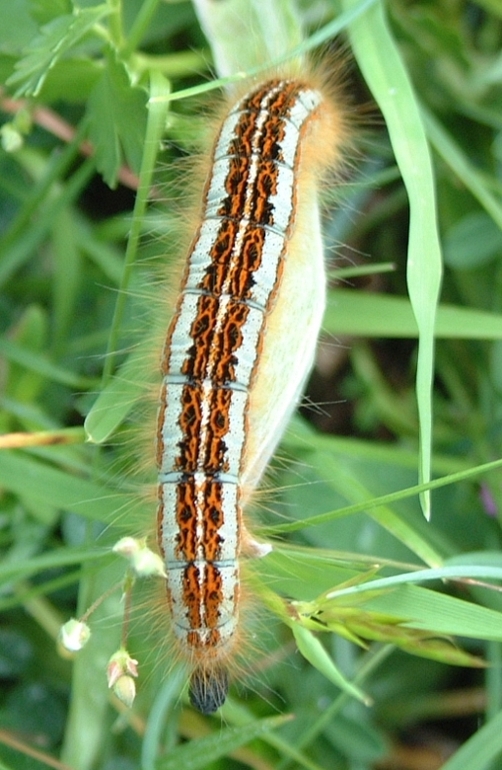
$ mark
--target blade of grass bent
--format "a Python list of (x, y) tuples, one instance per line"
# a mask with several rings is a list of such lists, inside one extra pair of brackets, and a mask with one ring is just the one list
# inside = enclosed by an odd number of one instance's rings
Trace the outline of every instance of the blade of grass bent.
[[(419, 347), (416, 386), (420, 426), (420, 481), (427, 482), (430, 476), (432, 433), (432, 411), (431, 398), (433, 378), (434, 344), (434, 325), (442, 272), (441, 258), (436, 219), (435, 190), (431, 159), (418, 104), (398, 49), (387, 25), (382, 3), (380, 3), (371, 7), (350, 26), (350, 39), (359, 66), (385, 118), (394, 151), (408, 195), (410, 204), (410, 226), (407, 275), (409, 294), (419, 331)], [(430, 518), (430, 495), (426, 492), (420, 497), (424, 516)], [(344, 0), (344, 7), (349, 10), (354, 4), (354, 0)]]

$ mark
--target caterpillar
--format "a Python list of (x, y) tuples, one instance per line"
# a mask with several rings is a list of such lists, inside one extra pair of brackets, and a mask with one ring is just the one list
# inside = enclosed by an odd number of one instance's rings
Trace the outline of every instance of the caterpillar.
[(230, 101), (212, 146), (196, 230), (188, 253), (174, 315), (168, 328), (162, 352), (156, 443), (158, 478), (157, 540), (167, 574), (166, 587), (173, 634), (178, 648), (191, 667), (190, 700), (204, 714), (215, 712), (226, 699), (232, 662), (240, 646), (241, 564), (242, 555), (260, 553), (242, 516), (295, 406), (313, 362), (324, 306), (325, 279), (319, 223), (318, 188), (327, 170), (339, 165), (348, 136), (347, 119), (339, 98), (315, 78), (277, 75), (253, 84), (247, 92)]

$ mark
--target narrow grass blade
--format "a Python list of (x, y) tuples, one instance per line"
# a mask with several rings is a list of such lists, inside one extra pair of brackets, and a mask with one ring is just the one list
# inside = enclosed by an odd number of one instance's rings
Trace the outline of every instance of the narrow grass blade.
[(101, 485), (84, 479), (75, 477), (36, 459), (13, 451), (2, 451), (0, 455), (0, 486), (21, 496), (26, 496), (33, 500), (77, 513), (90, 520), (110, 522), (117, 516), (117, 512), (131, 505), (132, 498)]
[[(348, 334), (367, 337), (414, 338), (418, 336), (418, 327), (408, 298), (380, 294), (364, 293), (346, 289), (336, 289), (329, 294), (328, 305), (323, 322), (324, 330), (335, 335)], [(481, 310), (445, 304), (437, 308), (436, 337), (446, 339), (500, 339), (502, 335), (502, 315)]]
[(291, 719), (289, 715), (274, 717), (253, 721), (243, 726), (219, 729), (210, 735), (187, 743), (170, 752), (169, 756), (158, 761), (155, 766), (157, 770), (178, 770), (182, 768), (189, 768), (195, 770), (207, 768), (209, 764), (232, 752), (263, 734), (275, 729)]
[(106, 360), (103, 375), (103, 382), (105, 386), (110, 378), (125, 310), (128, 288), (130, 284), (132, 269), (136, 259), (143, 220), (145, 215), (151, 183), (162, 136), (165, 130), (168, 110), (168, 102), (157, 97), (164, 95), (170, 91), (169, 83), (160, 72), (152, 71), (150, 81), (150, 98), (148, 102), (148, 115), (143, 157), (141, 163), (140, 180), (133, 213), (133, 219), (125, 256), (124, 268), (110, 333), (108, 349), (109, 354)]
[(27, 370), (35, 372), (48, 380), (62, 384), (78, 390), (87, 388), (93, 385), (93, 381), (88, 378), (77, 375), (64, 368), (52, 363), (46, 356), (25, 348), (7, 339), (2, 339), (0, 342), (0, 354), (8, 360), (20, 365)]
[(421, 108), (430, 141), (443, 159), (477, 199), (502, 230), (502, 201), (498, 200), (491, 191), (483, 176), (470, 161), (446, 130), (432, 113), (423, 106)]
[[(431, 159), (418, 103), (398, 49), (387, 24), (383, 3), (371, 7), (350, 26), (351, 43), (359, 65), (372, 92), (384, 115), (394, 151), (410, 201), (410, 224), (407, 273), (409, 294), (419, 331), (419, 350), (417, 368), (416, 390), (420, 423), (420, 481), (426, 482), (430, 479), (432, 432), (432, 409), (431, 398), (434, 369), (434, 325), (442, 273), (441, 257), (436, 218), (435, 187)], [(421, 495), (422, 508), (426, 518), (430, 518), (430, 494), (426, 492)], [(354, 0), (343, 0), (346, 9), (354, 7)]]
[(494, 760), (500, 757), (502, 753), (502, 712), (499, 712), (494, 718), (480, 729), (442, 766), (441, 770), (467, 770), (467, 768), (472, 768), (476, 770), (486, 770), (493, 767), (491, 764)]
[(391, 613), (407, 619), (406, 625), (411, 628), (433, 631), (437, 633), (481, 639), (502, 641), (502, 613), (434, 591), (412, 585), (407, 585), (373, 599), (364, 605), (367, 609), (385, 613)]
[(299, 650), (308, 662), (316, 668), (328, 679), (343, 691), (367, 705), (371, 705), (371, 700), (355, 685), (346, 679), (336, 666), (320, 642), (311, 631), (297, 623), (291, 623), (291, 627)]

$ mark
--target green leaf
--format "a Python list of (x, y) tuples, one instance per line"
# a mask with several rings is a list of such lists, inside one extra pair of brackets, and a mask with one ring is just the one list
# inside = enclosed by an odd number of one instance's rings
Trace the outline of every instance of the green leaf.
[(74, 13), (57, 17), (42, 27), (40, 34), (35, 37), (23, 51), (23, 57), (17, 62), (14, 74), (7, 80), (7, 85), (18, 85), (16, 96), (25, 95), (37, 96), (41, 89), (50, 69), (78, 43), (92, 28), (96, 24), (110, 12), (109, 6), (103, 4), (92, 8), (83, 9), (75, 8)]
[[(408, 249), (407, 276), (408, 289), (419, 332), (419, 349), (417, 365), (416, 392), (420, 422), (420, 450), (419, 471), (420, 481), (426, 482), (430, 480), (432, 433), (432, 391), (434, 368), (434, 328), (442, 271), (442, 264), (436, 216), (435, 188), (432, 163), (418, 103), (409, 77), (387, 23), (383, 4), (379, 3), (369, 9), (350, 26), (351, 40), (356, 57), (367, 82), (384, 116), (395, 154), (410, 202), (410, 225)], [(426, 492), (420, 495), (424, 514), (428, 519), (430, 515), (430, 494)], [(347, 9), (354, 7), (354, 0), (345, 0), (344, 4)]]
[[(409, 300), (405, 298), (381, 294), (373, 294), (338, 288), (330, 292), (328, 304), (323, 323), (323, 328), (334, 335), (349, 334), (368, 337), (417, 338), (418, 330)], [(438, 307), (436, 330), (436, 337), (450, 339), (500, 339), (502, 335), (502, 315), (480, 310), (445, 304)]]
[(30, 12), (31, 17), (41, 26), (49, 22), (59, 16), (72, 13), (72, 5), (71, 0), (29, 0)]
[(462, 218), (446, 233), (444, 247), (445, 264), (455, 269), (460, 269), (464, 270), (480, 268), (491, 261), (502, 252), (502, 232), (490, 216), (480, 211), (476, 211)]
[(471, 565), (420, 571), (362, 582), (365, 576), (360, 575), (341, 584), (311, 602), (298, 602), (293, 605), (305, 626), (314, 630), (329, 631), (360, 645), (364, 639), (393, 644), (410, 653), (452, 665), (479, 667), (485, 665), (481, 659), (462, 650), (444, 637), (460, 636), (497, 641), (502, 639), (502, 613), (440, 593), (409, 584), (399, 585), (406, 582), (461, 576), (474, 576), (502, 578), (502, 569), (498, 567), (478, 567)]
[(6, 339), (0, 339), (0, 352), (6, 359), (16, 363), (30, 371), (36, 372), (48, 380), (61, 383), (77, 389), (86, 388), (94, 382), (89, 378), (81, 377), (63, 368), (51, 363), (45, 355), (38, 354)]
[[(431, 542), (422, 534), (414, 523), (403, 518), (388, 505), (379, 503), (375, 505), (371, 504), (376, 492), (372, 488), (372, 479), (366, 480), (360, 477), (349, 464), (344, 464), (333, 452), (328, 443), (321, 440), (317, 441), (318, 449), (314, 451), (305, 453), (305, 459), (311, 468), (317, 469), (319, 478), (326, 479), (326, 483), (344, 499), (351, 503), (356, 504), (366, 502), (370, 504), (365, 506), (369, 516), (386, 529), (426, 563), (436, 566), (442, 563), (441, 555)], [(325, 520), (345, 515), (352, 511), (344, 509), (323, 515)], [(303, 520), (305, 526), (311, 526), (313, 519), (316, 523), (324, 519), (318, 516), (314, 519), (308, 517)]]
[(355, 685), (346, 679), (337, 667), (320, 642), (309, 629), (297, 622), (293, 622), (289, 623), (292, 630), (299, 650), (308, 662), (320, 671), (323, 675), (337, 686), (343, 691), (367, 705), (371, 705), (371, 699), (366, 695)]
[[(502, 7), (498, 0), (478, 0), (478, 5), (482, 8), (486, 9), (486, 11), (490, 12), (498, 16), (502, 19)], [(446, 770), (446, 768), (442, 769)]]
[(381, 732), (374, 727), (367, 721), (361, 721), (360, 714), (341, 713), (327, 725), (324, 734), (343, 754), (361, 763), (361, 767), (374, 766), (378, 759), (383, 759), (389, 748)]
[[(168, 92), (169, 85), (160, 73), (152, 73), (151, 84), (152, 97), (149, 102), (146, 139), (143, 143), (144, 153), (140, 175), (140, 186), (136, 199), (133, 220), (128, 243), (125, 262), (110, 335), (110, 353), (115, 351), (124, 311), (124, 301), (128, 289), (132, 266), (137, 255), (140, 232), (140, 224), (146, 209), (148, 194), (160, 140), (164, 129), (169, 104), (155, 101), (156, 94)], [(85, 422), (85, 427), (90, 439), (95, 443), (102, 443), (107, 440), (130, 411), (141, 390), (144, 386), (144, 354), (140, 348), (130, 356), (122, 366), (117, 376), (105, 386), (89, 413)], [(107, 359), (105, 383), (111, 371), (112, 354)]]
[(52, 236), (55, 269), (54, 274), (54, 322), (53, 349), (58, 349), (58, 343), (62, 343), (60, 349), (64, 349), (63, 342), (66, 338), (78, 303), (79, 289), (82, 283), (82, 263), (81, 254), (76, 242), (76, 218), (70, 208), (64, 208), (55, 219)]
[(144, 388), (144, 371), (145, 365), (144, 352), (140, 350), (130, 355), (118, 372), (100, 394), (88, 414), (84, 424), (89, 441), (98, 444), (106, 442), (127, 416), (133, 407), (141, 388)]
[(256, 720), (242, 726), (222, 729), (218, 728), (208, 736), (184, 744), (171, 751), (168, 757), (158, 760), (155, 766), (156, 770), (178, 770), (182, 768), (194, 770), (207, 768), (211, 763), (266, 733), (279, 727), (292, 718), (288, 715)]
[(276, 591), (291, 598), (307, 601), (312, 600), (316, 595), (325, 591), (333, 586), (345, 582), (367, 568), (366, 564), (356, 564), (349, 567), (333, 553), (310, 552), (306, 550), (296, 549), (291, 545), (281, 544), (274, 547), (273, 551), (266, 556), (262, 578)]
[(0, 487), (22, 496), (25, 495), (62, 509), (73, 511), (91, 520), (106, 522), (112, 522), (124, 508), (129, 509), (133, 502), (133, 498), (84, 479), (75, 477), (19, 452), (9, 451), (1, 451), (0, 456)]
[(369, 608), (369, 602), (365, 602), (364, 608), (345, 606), (339, 606), (337, 599), (329, 600), (322, 598), (317, 602), (313, 602), (307, 605), (296, 605), (305, 623), (317, 631), (321, 624), (322, 630), (334, 633), (360, 646), (365, 646), (363, 640), (371, 640), (386, 644), (392, 644), (411, 654), (452, 665), (478, 667), (483, 667), (484, 663), (480, 658), (466, 652), (452, 643), (443, 632), (439, 632), (434, 628), (415, 628), (413, 622), (407, 623), (405, 619), (393, 614), (377, 612)]
[(87, 59), (67, 59), (56, 62), (49, 72), (39, 95), (39, 99), (47, 103), (53, 103), (58, 100), (62, 100), (71, 103), (83, 104), (88, 98), (95, 84), (102, 73), (102, 65), (99, 61)]
[(459, 145), (431, 112), (422, 105), (422, 113), (425, 120), (429, 137), (435, 148), (452, 170), (465, 185), (493, 219), (500, 229), (502, 227), (502, 202), (494, 194), (490, 185), (485, 178), (462, 150)]
[(26, 46), (36, 33), (37, 28), (32, 18), (26, 3), (24, 0), (3, 0), (0, 3), (0, 51), (5, 54), (14, 54), (18, 55), (21, 49)]
[(414, 585), (405, 585), (396, 590), (371, 599), (366, 606), (374, 611), (391, 613), (407, 619), (406, 625), (411, 628), (433, 631), (438, 633), (480, 639), (502, 641), (502, 613), (434, 591)]
[(8, 765), (1, 760), (0, 761), (0, 770), (14, 770), (14, 766), (10, 764)]
[(87, 115), (89, 122), (89, 136), (96, 149), (96, 164), (108, 185), (112, 188), (116, 186), (119, 168), (124, 161), (138, 174), (140, 168), (145, 138), (147, 113), (146, 108), (147, 97), (144, 91), (131, 85), (125, 66), (110, 53), (104, 72), (93, 89), (88, 102)]
[[(95, 545), (91, 548), (61, 547), (38, 556), (30, 556), (23, 559), (18, 559), (14, 562), (4, 560), (0, 565), (0, 584), (9, 583), (14, 580), (26, 579), (43, 571), (71, 565), (76, 565), (103, 559), (104, 553), (102, 548), (98, 549)], [(109, 556), (112, 552), (107, 550), (105, 555)]]

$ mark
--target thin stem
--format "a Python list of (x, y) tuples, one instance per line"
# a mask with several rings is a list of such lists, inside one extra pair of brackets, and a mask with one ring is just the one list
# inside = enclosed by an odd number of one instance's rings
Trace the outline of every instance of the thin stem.
[(154, 15), (160, 0), (144, 0), (132, 26), (127, 39), (124, 44), (122, 50), (123, 57), (128, 57), (136, 50), (145, 34)]

